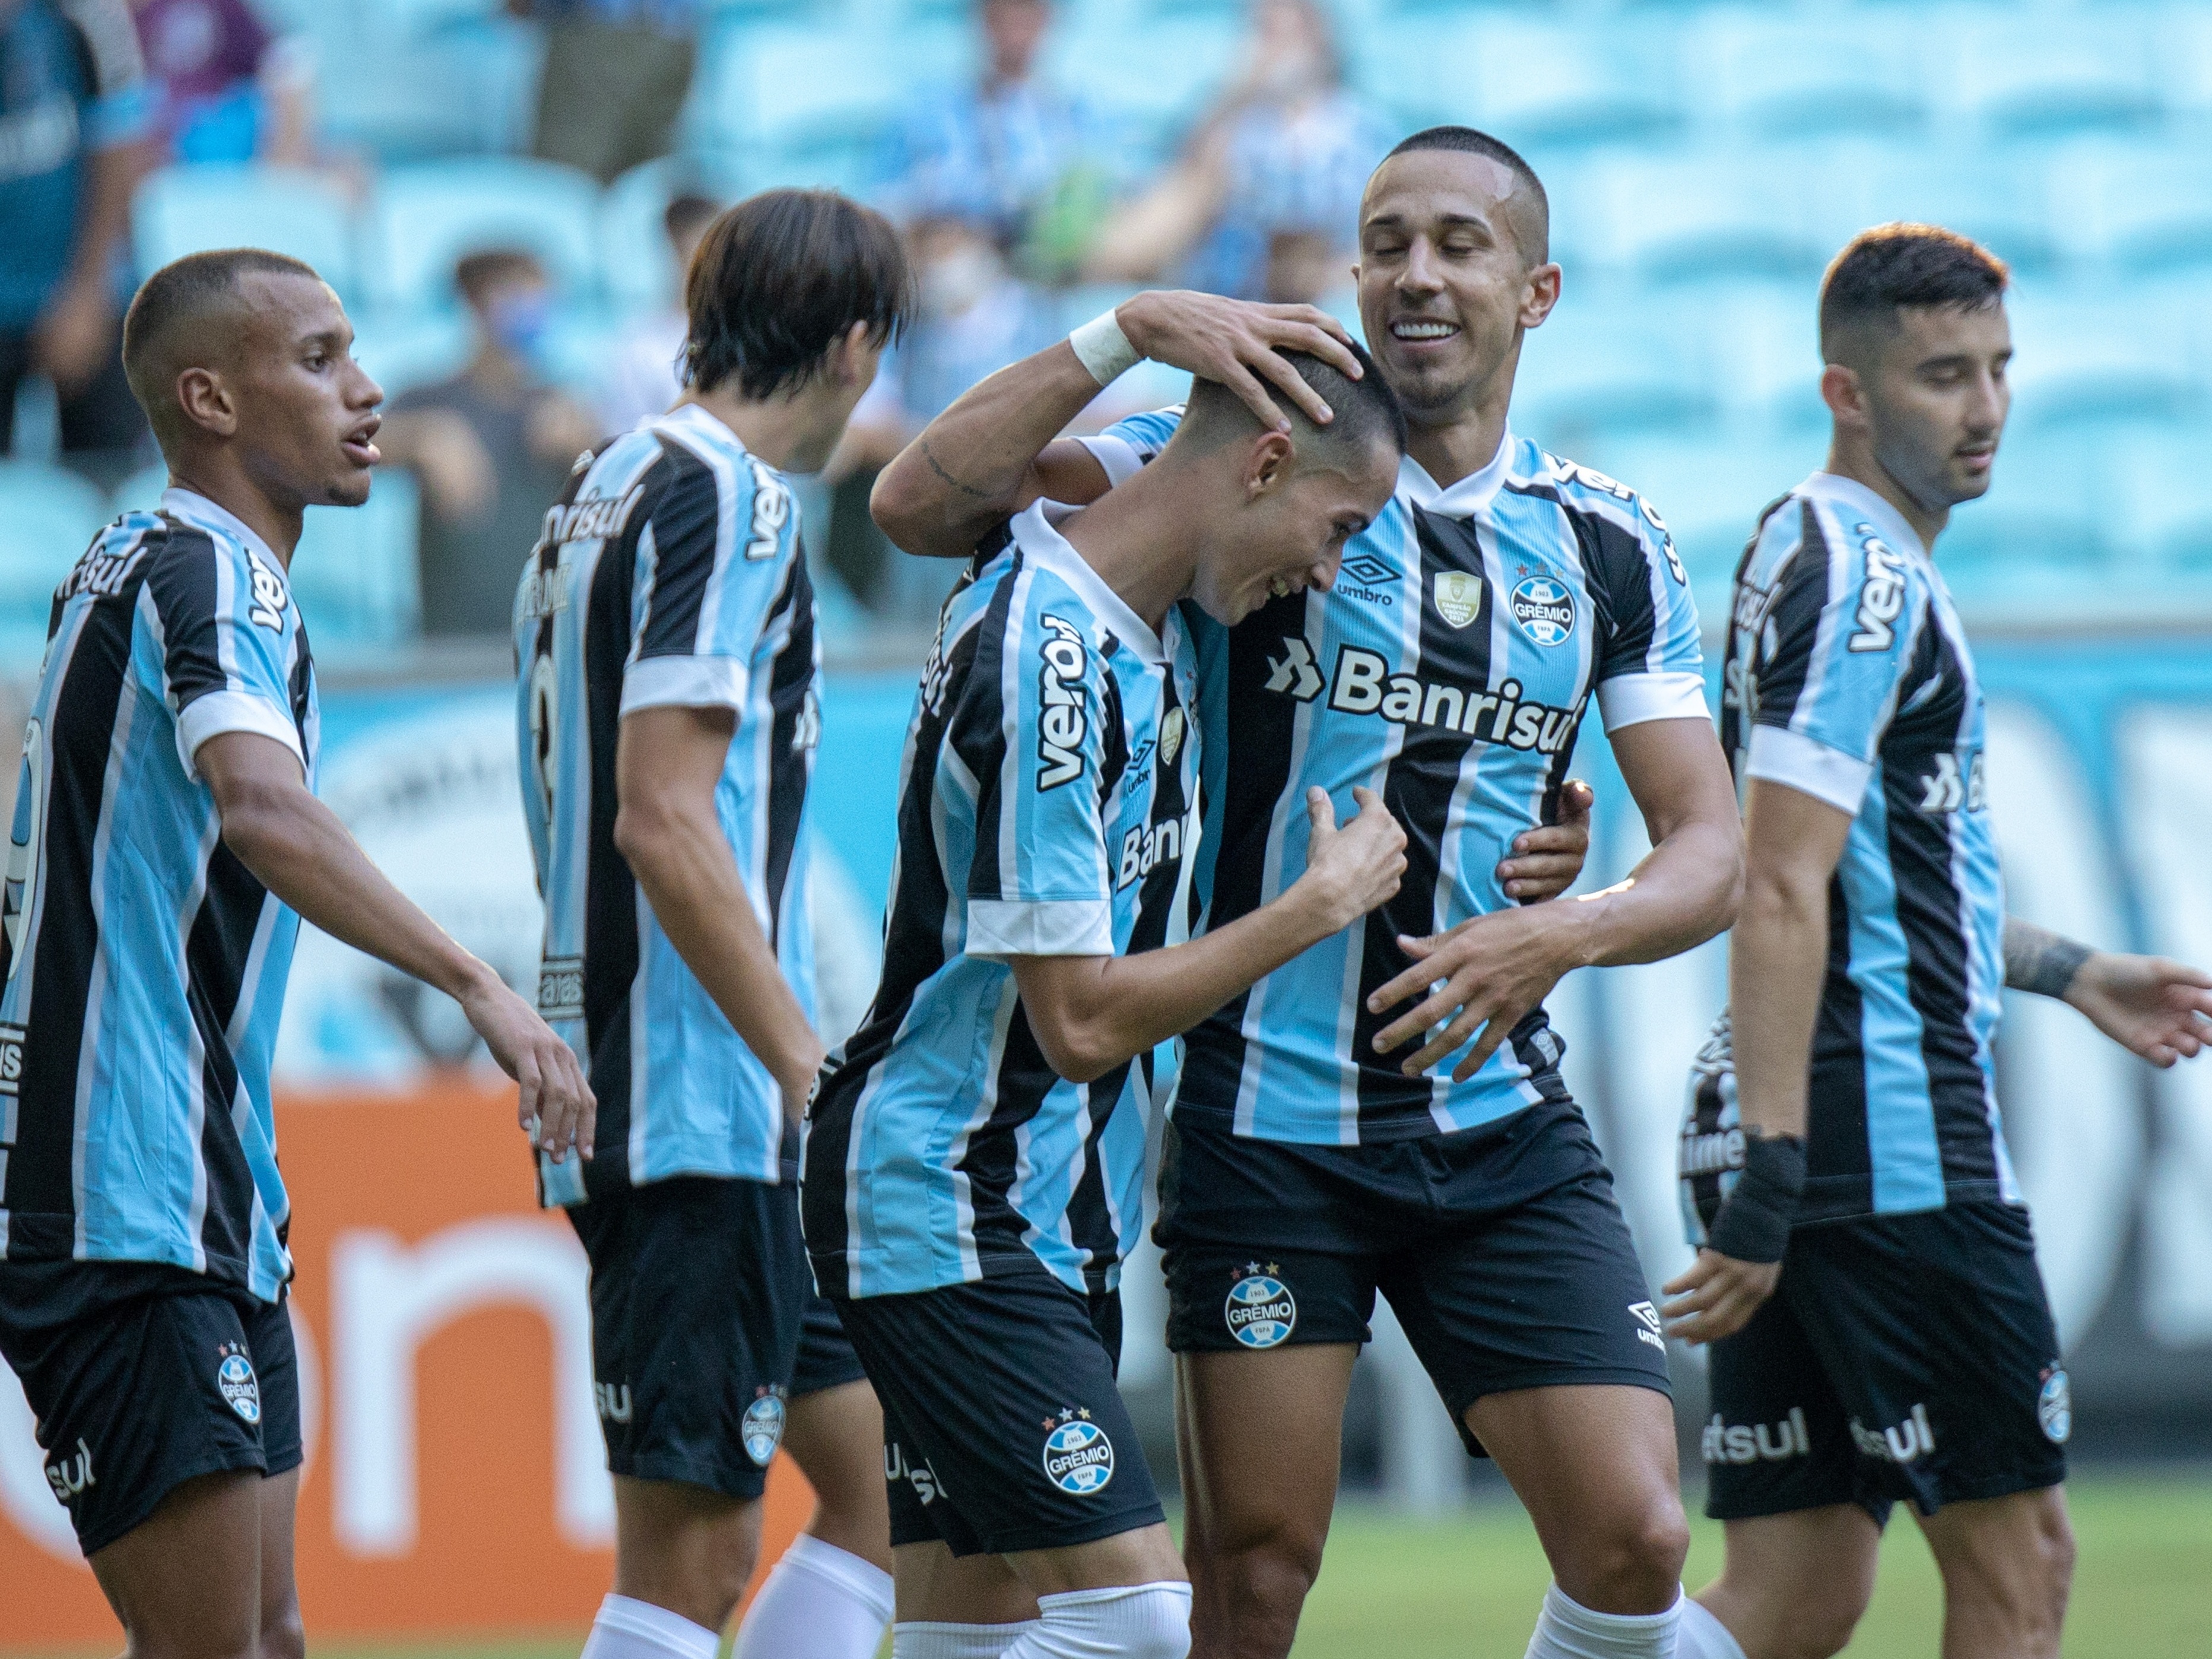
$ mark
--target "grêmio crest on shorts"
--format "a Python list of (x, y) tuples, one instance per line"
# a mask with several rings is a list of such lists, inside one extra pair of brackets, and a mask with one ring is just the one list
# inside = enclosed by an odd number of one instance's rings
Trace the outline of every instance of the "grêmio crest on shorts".
[(810, 1114), (803, 1200), (808, 1246), (824, 1289), (854, 1297), (911, 1292), (979, 1279), (1038, 1261), (1072, 1289), (1109, 1290), (1141, 1228), (1146, 1113), (1174, 1085), (1172, 1042), (1080, 1085), (1053, 1073), (1028, 1023), (1009, 963), (1016, 956), (1115, 956), (1177, 943), (1188, 935), (1199, 741), (1191, 710), (1197, 672), (1182, 614), (1172, 611), (1158, 635), (1107, 586), (1054, 526), (1065, 510), (1041, 502), (992, 535), (945, 606), (908, 727), (898, 809), (899, 851), (880, 986), (866, 1021), (827, 1066)]

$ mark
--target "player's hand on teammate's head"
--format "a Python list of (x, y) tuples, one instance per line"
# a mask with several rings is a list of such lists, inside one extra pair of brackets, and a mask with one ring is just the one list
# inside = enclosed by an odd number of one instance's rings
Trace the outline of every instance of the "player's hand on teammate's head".
[(1693, 1266), (1662, 1287), (1662, 1294), (1674, 1298), (1661, 1308), (1670, 1336), (1694, 1346), (1717, 1341), (1740, 1331), (1771, 1293), (1781, 1274), (1781, 1262), (1753, 1263), (1725, 1256), (1709, 1248), (1701, 1248)]
[(1533, 904), (1558, 897), (1568, 890), (1579, 878), (1589, 854), (1594, 791), (1582, 780), (1569, 780), (1561, 790), (1559, 823), (1527, 830), (1514, 839), (1509, 856), (1498, 865), (1497, 876), (1504, 893), (1518, 902)]
[(596, 1099), (573, 1050), (495, 973), (486, 968), (477, 985), (460, 999), (463, 1011), (497, 1063), (520, 1086), (517, 1118), (533, 1145), (561, 1163), (573, 1150), (587, 1160), (593, 1155)]
[(1310, 826), (1307, 869), (1298, 882), (1312, 884), (1328, 908), (1334, 933), (1395, 896), (1407, 866), (1405, 831), (1378, 795), (1364, 787), (1355, 787), (1352, 793), (1360, 810), (1351, 822), (1339, 828), (1328, 791), (1315, 786), (1307, 792)]
[(1351, 337), (1340, 321), (1312, 306), (1261, 304), (1197, 292), (1154, 290), (1138, 295), (1118, 308), (1115, 316), (1131, 344), (1146, 357), (1227, 386), (1267, 427), (1288, 432), (1291, 424), (1270, 392), (1286, 395), (1316, 424), (1326, 424), (1333, 411), (1279, 352), (1292, 349), (1319, 357), (1355, 380), (1362, 376), (1362, 368), (1347, 346)]
[(2064, 998), (2116, 1042), (2156, 1066), (2165, 1068), (2212, 1047), (2212, 975), (2165, 957), (2097, 951), (2082, 962)]

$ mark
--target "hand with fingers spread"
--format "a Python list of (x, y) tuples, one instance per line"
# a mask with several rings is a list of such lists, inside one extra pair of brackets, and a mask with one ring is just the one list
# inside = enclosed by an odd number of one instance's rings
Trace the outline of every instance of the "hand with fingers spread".
[(1316, 786), (1307, 792), (1310, 826), (1307, 867), (1295, 884), (1317, 906), (1329, 934), (1340, 930), (1395, 896), (1407, 866), (1405, 831), (1376, 793), (1357, 786), (1352, 794), (1360, 811), (1351, 823), (1339, 828), (1328, 792)]
[(1594, 791), (1582, 780), (1569, 780), (1561, 790), (1559, 823), (1527, 830), (1515, 838), (1510, 855), (1497, 866), (1497, 878), (1507, 896), (1524, 904), (1556, 899), (1572, 887), (1581, 874), (1589, 854)]
[(2085, 1015), (2106, 1035), (2154, 1066), (2165, 1069), (2212, 1046), (2212, 975), (2163, 957), (2095, 951), (2082, 961), (2066, 989), (2063, 999)]
[(465, 1014), (501, 1067), (520, 1085), (519, 1122), (535, 1145), (560, 1164), (574, 1151), (586, 1160), (593, 1155), (596, 1100), (575, 1055), (535, 1012), (487, 966), (459, 999)]
[(1583, 961), (1575, 927), (1579, 905), (1539, 906), (1479, 915), (1440, 934), (1420, 937), (1401, 935), (1397, 943), (1413, 964), (1370, 996), (1368, 1012), (1379, 1017), (1417, 997), (1421, 1000), (1376, 1034), (1373, 1044), (1377, 1054), (1392, 1054), (1416, 1039), (1426, 1039), (1400, 1066), (1406, 1076), (1419, 1076), (1474, 1037), (1474, 1046), (1451, 1073), (1454, 1082), (1471, 1078), (1522, 1018), (1540, 1003), (1564, 974)]
[(1287, 431), (1291, 424), (1270, 392), (1283, 393), (1317, 425), (1328, 422), (1333, 411), (1278, 353), (1291, 349), (1322, 358), (1352, 379), (1360, 379), (1363, 369), (1349, 348), (1350, 335), (1336, 319), (1310, 305), (1265, 305), (1189, 291), (1146, 291), (1121, 304), (1114, 314), (1132, 346), (1146, 357), (1228, 387), (1268, 427)]

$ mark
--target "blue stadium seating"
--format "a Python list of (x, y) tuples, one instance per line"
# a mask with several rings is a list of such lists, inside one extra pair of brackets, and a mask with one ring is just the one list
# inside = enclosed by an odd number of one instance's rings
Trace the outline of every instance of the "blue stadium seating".
[(1696, 89), (1701, 119), (1721, 132), (1741, 131), (1767, 140), (1853, 132), (1889, 138), (1919, 130), (1928, 117), (1928, 103), (1923, 83), (1899, 33), (1832, 17), (1810, 26), (1796, 15), (1726, 9), (1715, 10), (1692, 22), (1684, 56), (1684, 80)]
[(1681, 159), (1610, 158), (1582, 169), (1572, 188), (1561, 191), (1561, 213), (1582, 222), (1571, 239), (1585, 256), (1601, 267), (1633, 275), (1648, 285), (1729, 278), (1809, 280), (1817, 276), (1833, 248), (1808, 204), (1801, 174), (1786, 162), (1771, 158), (1742, 161), (1716, 155), (1686, 166)]
[(2212, 168), (2198, 152), (2178, 154), (2169, 148), (2131, 148), (2118, 151), (2103, 149), (2058, 160), (2051, 172), (2058, 232), (2069, 240), (2070, 254), (2085, 264), (2137, 272), (2181, 268), (2212, 270)]
[(2030, 295), (2016, 295), (2008, 307), (2015, 353), (2009, 373), (2014, 393), (2014, 422), (2031, 432), (2065, 425), (2096, 427), (2188, 421), (2205, 414), (2206, 387), (2185, 343), (2154, 334), (2144, 317), (2097, 295), (2077, 300)]
[(1999, 137), (2035, 136), (2091, 128), (2127, 131), (2146, 126), (2160, 111), (2149, 39), (2142, 30), (2112, 25), (2101, 16), (2024, 18), (2005, 11), (1923, 21), (1928, 58), (1944, 67), (1933, 83), (1956, 99), (1956, 110)]
[(2199, 586), (2212, 579), (2212, 493), (2205, 489), (2209, 460), (2212, 462), (2212, 426), (2177, 424), (2160, 430), (2133, 432), (2095, 445), (2099, 479), (2103, 487), (2100, 507), (2115, 519), (2114, 538), (2127, 556), (2148, 575), (2180, 576)]
[(52, 592), (110, 515), (107, 503), (98, 489), (72, 472), (37, 463), (0, 461), (0, 662), (20, 670), (34, 665), (42, 649)]
[(1595, 435), (1680, 429), (1710, 424), (1718, 408), (1703, 358), (1705, 342), (1681, 329), (1663, 309), (1628, 310), (1570, 298), (1524, 342), (1516, 398), (1516, 419), (1532, 437), (1578, 456)]
[(1455, 27), (1440, 17), (1436, 26), (1409, 27), (1401, 34), (1409, 82), (1422, 87), (1421, 103), (1437, 119), (1472, 121), (1535, 149), (1558, 149), (1602, 143), (1646, 143), (1677, 134), (1687, 125), (1688, 107), (1675, 77), (1673, 55), (1659, 35), (1613, 19), (1598, 27), (1559, 27), (1516, 20), (1477, 18)]
[(359, 297), (358, 259), (351, 209), (343, 192), (321, 175), (259, 167), (206, 165), (167, 167), (148, 176), (137, 191), (131, 209), (134, 253), (139, 271), (145, 275), (189, 252), (245, 246), (270, 248), (307, 261), (349, 304)]
[(1762, 509), (1821, 464), (1823, 446), (1817, 438), (1718, 442), (1711, 434), (1621, 436), (1576, 457), (1621, 481), (1649, 500), (1668, 527), (1704, 608), (1715, 616), (1724, 614), (1726, 586)]
[(365, 288), (376, 303), (410, 309), (453, 302), (452, 273), (458, 259), (471, 252), (500, 246), (521, 246), (536, 253), (566, 295), (595, 298), (599, 288), (599, 251), (595, 233), (600, 191), (597, 181), (574, 169), (526, 158), (482, 156), (424, 163), (388, 171), (371, 200), (368, 214)]
[(419, 495), (412, 475), (396, 468), (379, 471), (368, 504), (357, 509), (311, 507), (290, 570), (291, 582), (319, 657), (325, 660), (394, 645), (419, 631)]

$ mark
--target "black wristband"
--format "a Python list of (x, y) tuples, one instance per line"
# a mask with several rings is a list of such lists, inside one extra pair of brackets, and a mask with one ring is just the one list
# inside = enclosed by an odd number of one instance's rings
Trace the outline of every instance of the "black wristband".
[(1780, 1134), (1746, 1135), (1743, 1167), (1708, 1231), (1708, 1245), (1720, 1255), (1747, 1262), (1773, 1263), (1782, 1260), (1806, 1179), (1806, 1145), (1803, 1137)]

